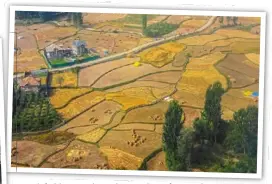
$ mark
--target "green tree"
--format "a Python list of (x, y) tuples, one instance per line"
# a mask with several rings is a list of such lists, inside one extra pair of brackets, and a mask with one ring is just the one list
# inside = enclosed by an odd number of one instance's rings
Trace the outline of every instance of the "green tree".
[(81, 28), (81, 27), (83, 23), (82, 13), (71, 13), (70, 16), (71, 22), (75, 27), (80, 28)]
[(232, 17), (228, 16), (226, 18), (228, 26), (230, 22), (232, 18)]
[(219, 23), (222, 24), (224, 23), (224, 18), (225, 17), (221, 16), (219, 18)]
[(142, 27), (143, 33), (146, 28), (147, 26), (147, 16), (148, 15), (144, 14), (142, 16)]
[(229, 148), (233, 150), (237, 153), (243, 153), (251, 157), (256, 157), (257, 153), (257, 146), (258, 124), (258, 108), (255, 106), (249, 106), (245, 109), (243, 108), (234, 113), (233, 118), (233, 119), (230, 123), (231, 128), (230, 129), (226, 138), (225, 143)]
[(191, 168), (191, 159), (192, 151), (193, 147), (194, 135), (193, 129), (189, 128), (185, 129), (182, 129), (179, 137), (178, 144), (178, 165), (177, 170), (180, 171), (189, 171)]
[(169, 105), (168, 109), (165, 115), (165, 123), (163, 127), (162, 143), (164, 152), (165, 152), (166, 158), (165, 157), (167, 168), (171, 171), (177, 171), (179, 168), (179, 160), (177, 151), (178, 139), (179, 135), (180, 137), (180, 132), (183, 124), (182, 119), (183, 110), (182, 109), (179, 105), (177, 101), (171, 101)]
[(237, 25), (238, 19), (238, 17), (234, 16), (232, 19), (234, 25)]
[(208, 140), (210, 135), (210, 128), (208, 123), (207, 120), (198, 118), (196, 118), (193, 123), (193, 127), (195, 131), (196, 142), (197, 141), (202, 145), (204, 144), (204, 140)]
[(217, 143), (217, 135), (219, 131), (219, 129), (222, 111), (221, 113), (221, 98), (224, 92), (224, 90), (221, 83), (217, 81), (207, 89), (206, 94), (204, 109), (205, 118), (209, 124), (209, 125), (211, 128), (213, 139), (214, 143)]

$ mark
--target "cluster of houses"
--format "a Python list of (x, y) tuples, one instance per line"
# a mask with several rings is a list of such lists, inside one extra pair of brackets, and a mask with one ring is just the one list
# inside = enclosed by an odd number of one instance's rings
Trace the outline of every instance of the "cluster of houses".
[(67, 57), (71, 57), (76, 56), (76, 57), (81, 56), (87, 54), (91, 52), (91, 49), (88, 49), (87, 46), (86, 42), (81, 40), (74, 40), (72, 44), (72, 47), (65, 47), (62, 45), (51, 44), (50, 46), (46, 47), (45, 52), (46, 57), (50, 60), (55, 59), (59, 59)]

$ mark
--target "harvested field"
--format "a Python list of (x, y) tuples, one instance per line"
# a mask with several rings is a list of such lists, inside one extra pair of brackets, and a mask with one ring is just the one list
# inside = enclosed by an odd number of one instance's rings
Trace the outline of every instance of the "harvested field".
[(238, 24), (242, 23), (240, 24), (245, 25), (260, 24), (261, 22), (261, 18), (259, 17), (239, 17), (237, 22)]
[(86, 133), (98, 127), (98, 126), (102, 126), (110, 122), (111, 118), (113, 118), (114, 114), (121, 109), (120, 105), (112, 101), (104, 101), (85, 112), (80, 115), (63, 126), (57, 129), (59, 131), (66, 131), (71, 132), (77, 135)]
[(62, 116), (65, 119), (69, 119), (81, 113), (87, 109), (103, 101), (104, 99), (104, 93), (102, 92), (94, 91), (78, 98), (69, 103), (68, 105), (63, 108), (58, 110), (58, 111)]
[(173, 62), (172, 63), (173, 66), (177, 67), (181, 67), (185, 65), (188, 61), (188, 59), (189, 59), (185, 52), (185, 51), (178, 53), (177, 53)]
[(92, 91), (92, 89), (90, 88), (72, 88), (74, 89), (68, 88), (61, 88), (57, 89), (53, 89), (50, 95), (50, 103), (56, 108), (57, 108), (61, 107), (65, 105), (72, 99), (87, 93)]
[[(226, 58), (219, 63), (218, 64), (218, 65), (216, 66), (221, 67), (234, 71), (235, 71), (251, 78), (254, 80), (258, 79), (259, 75), (259, 71), (256, 67), (252, 67), (250, 66), (246, 63), (244, 62), (248, 59), (242, 54), (228, 54)], [(233, 76), (234, 78), (236, 77), (234, 76)]]
[(109, 62), (95, 65), (81, 69), (79, 73), (79, 86), (91, 86), (99, 77), (108, 72), (112, 70), (126, 65), (131, 64), (139, 60), (136, 58), (124, 58), (122, 59), (116, 60)]
[(201, 116), (201, 110), (199, 109), (192, 108), (182, 107), (183, 111), (184, 109), (185, 116), (185, 120), (183, 126), (187, 128), (187, 127), (191, 127), (193, 126), (193, 122), (195, 119), (196, 118)]
[(50, 79), (49, 82), (51, 87), (76, 87), (77, 85), (77, 74), (71, 71), (66, 71), (68, 72), (52, 73), (49, 78)]
[(171, 96), (182, 105), (190, 106), (191, 107), (202, 108), (204, 104), (204, 99), (205, 93), (203, 93), (204, 91), (203, 92), (199, 94), (195, 94), (189, 91), (181, 90), (180, 92), (179, 90)]
[(170, 84), (160, 82), (152, 81), (145, 81), (137, 80), (137, 81), (124, 85), (112, 88), (109, 89), (104, 92), (116, 92), (131, 88), (142, 87), (160, 88), (165, 88), (170, 86)]
[(115, 127), (119, 124), (120, 124), (123, 118), (125, 117), (126, 113), (125, 111), (119, 111), (119, 112), (115, 114), (111, 122), (107, 125), (103, 126), (103, 128), (107, 130)]
[(79, 169), (108, 169), (108, 165), (106, 159), (101, 154), (97, 147), (97, 146), (91, 144), (80, 142), (82, 141), (75, 140), (64, 150), (54, 155), (47, 160), (47, 162), (51, 163), (53, 165), (49, 168), (73, 168), (75, 167)]
[(36, 38), (37, 40), (38, 46), (41, 50), (42, 49), (59, 40), (71, 36), (75, 34), (77, 30), (75, 27), (52, 27), (52, 25), (50, 25), (50, 29), (39, 29), (39, 31), (35, 33)]
[(233, 43), (236, 42), (243, 41), (247, 41), (247, 39), (241, 38), (229, 38), (225, 39), (217, 40), (210, 42), (209, 42), (206, 44), (204, 45), (211, 48), (212, 50), (216, 48), (217, 47), (221, 47), (228, 46)]
[(77, 136), (77, 139), (85, 142), (92, 143), (96, 143), (105, 135), (106, 131), (105, 129), (99, 128), (94, 130), (93, 130), (87, 133)]
[(255, 34), (250, 33), (246, 31), (231, 29), (220, 29), (214, 33), (216, 34), (224, 37), (233, 38), (243, 38), (252, 39), (256, 39), (260, 38), (260, 36)]
[(133, 65), (125, 66), (121, 68), (115, 70), (108, 73), (99, 79), (93, 86), (95, 88), (101, 88), (109, 86), (115, 85), (126, 82), (131, 81), (136, 79), (153, 73), (158, 72), (173, 70), (178, 70), (183, 68), (181, 67), (176, 67), (172, 66), (172, 64), (167, 65), (161, 68), (157, 68), (151, 65), (147, 64), (141, 64), (140, 66), (136, 67)]
[(122, 109), (125, 110), (142, 105), (145, 105), (153, 103), (156, 100), (154, 96), (153, 98), (151, 91), (151, 88), (147, 87), (138, 87), (136, 88), (131, 88), (123, 90), (124, 91), (110, 93), (106, 94), (106, 99), (108, 100), (112, 100), (122, 105)]
[(152, 81), (161, 82), (170, 83), (172, 84), (177, 83), (180, 78), (182, 74), (182, 72), (180, 71), (168, 71), (170, 72), (166, 72), (154, 74), (144, 77), (138, 80), (143, 81)]
[(260, 55), (259, 54), (251, 53), (247, 53), (249, 54), (245, 54), (246, 57), (255, 64), (259, 66), (260, 62)]
[(206, 44), (204, 45), (194, 45), (190, 46), (192, 45), (187, 46), (183, 53), (186, 57), (186, 54), (188, 54), (192, 57), (194, 58), (195, 57), (197, 58), (203, 56), (210, 54), (211, 54), (213, 48), (210, 46)]
[[(249, 105), (258, 105), (253, 99), (249, 98), (242, 97), (238, 97), (237, 92), (232, 90), (230, 90), (225, 94), (223, 95), (222, 100), (222, 104), (224, 104), (224, 106), (233, 111), (237, 111), (242, 108), (246, 108)], [(242, 94), (242, 91), (241, 92)]]
[(168, 171), (165, 161), (165, 154), (162, 150), (161, 152), (157, 154), (157, 155), (147, 162), (147, 170), (156, 171)]
[(245, 74), (240, 72), (241, 71), (236, 71), (231, 68), (226, 68), (222, 66), (221, 67), (220, 64), (215, 67), (224, 75), (227, 76), (230, 82), (232, 87), (236, 88), (237, 87), (242, 87), (251, 84), (255, 82), (255, 79), (246, 75)]
[(116, 20), (124, 18), (126, 15), (127, 14), (123, 14), (107, 13), (86, 13), (85, 15), (84, 13), (83, 20), (83, 24), (89, 24), (91, 25), (95, 24), (105, 22)]
[(197, 19), (191, 19), (193, 20), (188, 20), (184, 21), (181, 25), (183, 27), (195, 28), (199, 28), (203, 26), (207, 21), (208, 20), (204, 20), (200, 19), (199, 20)]
[(36, 49), (35, 47), (35, 49), (31, 49), (23, 50), (20, 51), (18, 56), (17, 57), (17, 61), (15, 61), (14, 66), (14, 73), (26, 72), (29, 71), (38, 70), (42, 68), (47, 68), (47, 66), (44, 60), (44, 59)]
[(163, 101), (156, 104), (139, 108), (136, 108), (130, 111), (126, 114), (126, 116), (122, 122), (123, 123), (129, 123), (134, 122), (134, 123), (138, 122), (149, 123), (164, 123), (165, 119), (164, 119), (165, 117), (164, 116), (168, 108), (168, 102), (165, 102)]
[(165, 98), (169, 96), (175, 92), (176, 90), (176, 89), (175, 85), (170, 85), (170, 86), (162, 88), (152, 88), (152, 93), (155, 98), (160, 99)]
[(52, 146), (46, 145), (31, 141), (15, 141), (17, 142), (12, 142), (12, 146), (13, 148), (18, 148), (16, 149), (17, 153), (13, 156), (11, 157), (11, 161), (14, 163), (22, 164), (23, 165), (27, 165), (31, 167), (38, 167), (44, 160), (46, 158), (57, 151), (65, 147), (63, 146), (65, 145)]
[(192, 72), (189, 70), (196, 70), (200, 72), (204, 70), (208, 70), (213, 67), (212, 66), (226, 57), (226, 54), (225, 54), (218, 52), (214, 52), (214, 53), (202, 56), (202, 57), (195, 58), (191, 58), (189, 61), (189, 64), (187, 65), (185, 73), (188, 72)]
[(133, 138), (133, 134), (132, 131), (118, 131), (112, 130), (107, 133), (99, 143), (101, 147), (107, 146), (111, 146), (115, 148), (126, 152), (135, 156), (143, 159), (153, 152), (155, 150), (161, 147), (161, 135), (158, 134), (154, 132), (146, 131), (135, 131), (137, 135), (136, 137), (144, 138), (145, 139), (144, 143), (140, 144), (133, 144), (133, 146), (128, 144), (128, 141), (132, 141), (132, 142), (137, 138)]
[(220, 35), (216, 34), (212, 34), (210, 35), (204, 35), (189, 37), (182, 39), (178, 40), (178, 43), (182, 43), (186, 45), (203, 45), (209, 42), (221, 39), (225, 39), (227, 37)]
[(182, 22), (191, 18), (190, 16), (175, 15), (172, 15), (170, 16), (164, 21), (170, 24), (180, 24)]
[(182, 77), (177, 86), (177, 90), (190, 93), (193, 95), (200, 96), (204, 97), (205, 92), (209, 85), (213, 84), (216, 81), (220, 81), (225, 89), (226, 87), (227, 89), (227, 82), (226, 78), (217, 71), (213, 66), (214, 64), (225, 57), (225, 55), (220, 53), (211, 53), (213, 54), (202, 56), (204, 57), (190, 59), (189, 63), (187, 66), (187, 70), (184, 72)]
[(232, 43), (229, 47), (232, 52), (232, 53), (236, 53), (238, 54), (243, 53), (245, 54), (250, 53), (254, 53), (259, 54), (260, 52), (260, 40), (247, 40), (249, 41), (244, 41), (236, 42)]
[(100, 150), (106, 157), (108, 161), (110, 169), (135, 170), (137, 170), (140, 166), (143, 160), (142, 158), (137, 157), (133, 155), (118, 149), (112, 148), (105, 146), (107, 147), (101, 147)]
[(200, 95), (204, 97), (203, 95), (204, 95), (208, 86), (212, 84), (216, 81), (220, 81), (224, 88), (226, 89), (227, 87), (227, 81), (225, 77), (218, 72), (215, 68), (211, 67), (210, 69), (200, 70), (188, 70), (185, 72), (184, 73), (182, 78), (179, 83), (178, 82), (177, 89), (180, 91), (185, 91), (196, 95)]
[(141, 57), (141, 61), (145, 63), (148, 63), (152, 65), (157, 67), (161, 67), (169, 63), (174, 60), (175, 55), (185, 49), (185, 45), (174, 42), (169, 42), (171, 43), (167, 43), (160, 46), (148, 49), (140, 53), (139, 56)]
[(161, 124), (155, 124), (155, 132), (156, 132), (160, 134), (162, 134), (163, 130), (163, 125)]
[(53, 145), (57, 145), (65, 143), (68, 141), (72, 140), (75, 136), (74, 134), (66, 132), (56, 132), (55, 131), (51, 132), (37, 135), (32, 135), (24, 137), (24, 140), (37, 142), (42, 144)]
[(21, 50), (26, 50), (30, 49), (30, 50), (34, 49), (38, 49), (38, 48), (35, 38), (31, 33), (27, 32), (25, 32), (17, 34), (17, 40), (16, 38), (17, 48), (23, 49)]
[(132, 123), (134, 124), (130, 123), (132, 124), (121, 124), (114, 128), (112, 129), (115, 130), (139, 130), (150, 131), (154, 131), (154, 124), (138, 123)]
[(168, 19), (166, 18), (170, 16), (164, 15), (159, 15), (155, 17), (154, 18), (149, 20), (148, 22), (147, 20), (147, 25), (149, 25), (161, 22), (166, 19)]
[(253, 34), (260, 34), (260, 26), (256, 26), (254, 27), (249, 31)]

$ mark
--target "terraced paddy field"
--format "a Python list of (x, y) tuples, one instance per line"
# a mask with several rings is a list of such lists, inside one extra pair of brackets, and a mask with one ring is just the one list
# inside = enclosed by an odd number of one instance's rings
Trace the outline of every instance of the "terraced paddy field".
[[(12, 157), (12, 164), (23, 167), (98, 169), (138, 170), (144, 167), (148, 170), (159, 171), (166, 171), (165, 153), (161, 150), (162, 144), (163, 127), (166, 120), (165, 115), (171, 101), (177, 100), (182, 110), (183, 128), (192, 128), (194, 120), (201, 116), (204, 106), (206, 91), (209, 86), (218, 81), (222, 84), (225, 91), (222, 97), (222, 119), (231, 121), (234, 112), (249, 105), (258, 105), (260, 52), (260, 35), (256, 33), (259, 29), (257, 19), (245, 18), (238, 21), (247, 25), (252, 25), (252, 29), (244, 29), (225, 20), (221, 23), (217, 20), (200, 32), (163, 43), (145, 49), (119, 58), (78, 68), (78, 71), (68, 69), (64, 71), (49, 71), (48, 86), (48, 100), (62, 120), (59, 126), (45, 132), (37, 132), (33, 135), (26, 135), (13, 141), (13, 147), (17, 146), (17, 152)], [(141, 17), (137, 15), (117, 14), (113, 16), (109, 14), (84, 14), (83, 18), (84, 28), (80, 30), (70, 26), (58, 27), (53, 24), (39, 24), (25, 27), (20, 25), (16, 28), (24, 38), (18, 42), (21, 49), (21, 54), (17, 62), (18, 73), (47, 66), (38, 51), (53, 43), (61, 44), (65, 47), (71, 45), (74, 39), (85, 40), (88, 46), (95, 48), (98, 54), (107, 49), (109, 56), (161, 39), (172, 35), (184, 33), (191, 33), (203, 26), (209, 21), (210, 17), (193, 16), (153, 15), (147, 18), (147, 25), (156, 24), (161, 22), (178, 25), (177, 29), (157, 39), (143, 35)], [(197, 167), (192, 171), (200, 171)]]

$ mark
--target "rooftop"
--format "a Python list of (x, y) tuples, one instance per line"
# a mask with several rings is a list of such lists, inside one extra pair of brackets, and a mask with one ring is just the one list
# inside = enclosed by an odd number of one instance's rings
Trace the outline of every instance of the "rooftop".
[(40, 78), (36, 78), (32, 76), (27, 76), (29, 77), (26, 77), (21, 80), (19, 85), (21, 86), (19, 87), (24, 87), (28, 85), (32, 86), (36, 86), (40, 85), (41, 80)]

